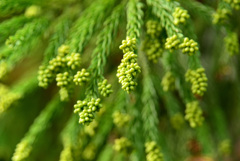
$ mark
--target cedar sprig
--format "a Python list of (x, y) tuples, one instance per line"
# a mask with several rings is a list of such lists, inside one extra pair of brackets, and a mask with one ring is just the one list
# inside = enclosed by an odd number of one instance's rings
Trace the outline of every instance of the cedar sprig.
[(78, 143), (78, 142), (79, 141), (75, 140), (78, 136), (79, 134), (79, 130), (82, 128), (77, 125), (77, 117), (74, 116), (76, 115), (72, 115), (70, 119), (68, 120), (67, 124), (64, 128), (61, 133), (61, 138), (63, 146), (63, 148), (60, 154), (60, 161), (73, 161), (74, 156), (73, 151)]
[[(103, 74), (103, 70), (106, 63), (107, 56), (109, 55), (112, 42), (113, 38), (115, 35), (118, 28), (120, 16), (121, 16), (122, 10), (124, 5), (122, 4), (121, 4), (115, 8), (112, 13), (106, 20), (104, 23), (104, 28), (99, 34), (97, 38), (97, 46), (93, 52), (92, 57), (93, 55), (93, 58), (89, 67), (89, 70), (91, 74), (90, 82), (88, 87), (86, 91), (86, 99), (83, 101), (78, 101), (75, 105), (74, 107), (76, 108), (74, 112), (79, 114), (80, 117), (79, 122), (88, 125), (95, 117), (94, 115), (99, 109), (102, 105), (100, 103), (100, 99), (95, 97), (99, 97), (98, 86), (98, 81), (102, 80)], [(90, 103), (97, 101), (97, 108), (93, 110), (92, 111)]]
[(37, 37), (43, 33), (47, 27), (49, 23), (48, 19), (44, 18), (38, 18), (40, 19), (35, 19), (35, 20), (31, 22), (26, 24), (23, 28), (19, 30), (13, 35), (9, 37), (6, 41), (6, 45), (7, 45), (15, 50), (21, 50), (21, 47), (26, 44), (30, 41)]
[[(4, 57), (4, 61), (6, 65), (6, 69), (5, 74), (12, 70), (14, 66), (26, 56), (31, 53), (30, 50), (34, 49), (35, 45), (41, 42), (42, 37), (44, 32), (47, 28), (49, 26), (49, 22), (47, 18), (38, 18), (40, 19), (35, 19), (35, 20), (24, 25), (24, 27), (18, 30), (15, 34), (15, 35), (9, 37), (9, 39), (5, 42), (8, 44), (7, 48), (2, 52), (6, 52), (7, 53), (3, 53)], [(0, 74), (2, 78), (3, 75)]]
[(64, 106), (64, 104), (60, 103), (59, 99), (56, 97), (52, 99), (52, 100), (40, 114), (35, 120), (32, 125), (31, 125), (29, 130), (22, 139), (19, 143), (18, 143), (12, 158), (13, 161), (23, 161), (27, 159), (32, 151), (32, 149), (36, 140), (42, 132), (44, 132), (47, 128), (51, 122), (50, 121), (56, 112), (59, 108)]
[(31, 20), (33, 19), (29, 18), (28, 18), (22, 15), (20, 15), (4, 21), (0, 24), (0, 33), (1, 37), (0, 38), (0, 42), (2, 42), (6, 40), (9, 35), (13, 34), (26, 23), (30, 21)]
[(92, 3), (80, 16), (80, 17), (74, 24), (70, 31), (70, 35), (68, 40), (65, 42), (70, 46), (71, 52), (77, 52), (82, 53), (84, 48), (87, 44), (94, 33), (98, 29), (99, 29), (110, 8), (113, 7), (114, 1), (115, 0), (110, 0), (104, 1), (100, 0)]
[(50, 38), (48, 46), (44, 53), (44, 57), (43, 64), (48, 63), (48, 61), (52, 59), (53, 57), (57, 56), (58, 52), (58, 48), (63, 44), (66, 39), (68, 35), (69, 30), (73, 20), (74, 15), (75, 17), (74, 13), (69, 14), (67, 10), (65, 14), (64, 12), (63, 15), (58, 18), (55, 22), (56, 23), (53, 28), (54, 32)]
[(91, 91), (96, 94), (97, 94), (98, 83), (103, 77), (104, 72), (104, 68), (106, 64), (107, 58), (109, 56), (112, 43), (118, 29), (119, 23), (121, 17), (124, 4), (121, 4), (115, 8), (111, 14), (106, 20), (104, 23), (104, 27), (102, 31), (99, 34), (97, 38), (97, 42), (95, 50), (93, 51), (91, 65), (90, 63), (89, 70), (92, 76), (90, 82), (89, 91)]
[(143, 23), (143, 14), (144, 16), (143, 9), (144, 5), (138, 0), (131, 0), (128, 2), (127, 9), (127, 36), (131, 38), (136, 38), (137, 40), (140, 36), (141, 27)]
[(150, 140), (159, 141), (158, 128), (158, 124), (159, 122), (157, 114), (158, 113), (156, 108), (157, 106), (157, 102), (154, 100), (157, 100), (157, 94), (155, 90), (153, 82), (151, 77), (150, 68), (145, 57), (146, 56), (141, 55), (141, 61), (143, 68), (143, 80), (142, 84), (144, 85), (141, 97), (142, 102), (143, 106), (142, 113), (142, 118), (144, 121), (143, 128), (144, 126), (144, 132), (147, 140)]
[(173, 11), (174, 11), (174, 7), (176, 7), (178, 6), (174, 4), (176, 3), (166, 1), (164, 0), (147, 0), (147, 4), (152, 7), (152, 13), (157, 16), (160, 20), (161, 25), (165, 28), (169, 37), (175, 35), (180, 35), (179, 37), (183, 36), (182, 35), (181, 33), (182, 33), (181, 29), (177, 27), (176, 26), (174, 23), (174, 19), (172, 15)]
[(197, 1), (187, 0), (180, 0), (181, 5), (191, 13), (189, 14), (194, 14), (194, 15), (205, 19), (206, 21), (207, 22), (211, 22), (211, 17), (212, 19), (211, 15), (214, 13), (214, 9)]

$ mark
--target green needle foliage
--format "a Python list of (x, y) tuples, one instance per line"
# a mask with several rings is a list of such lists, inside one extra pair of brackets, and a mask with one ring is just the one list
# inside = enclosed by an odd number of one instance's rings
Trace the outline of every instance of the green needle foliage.
[(0, 161), (29, 161), (38, 160), (51, 161), (55, 160), (66, 161), (199, 161), (220, 161), (239, 160), (239, 145), (240, 87), (239, 61), (240, 19), (240, 0), (232, 0), (105, 0), (0, 0)]

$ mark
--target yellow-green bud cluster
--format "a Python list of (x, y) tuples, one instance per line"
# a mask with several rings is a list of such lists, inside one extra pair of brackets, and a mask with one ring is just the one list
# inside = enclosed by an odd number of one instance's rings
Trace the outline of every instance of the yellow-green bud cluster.
[(82, 156), (84, 160), (93, 160), (95, 158), (96, 154), (96, 146), (92, 143), (88, 144), (87, 146), (82, 153)]
[(118, 139), (115, 139), (114, 146), (113, 148), (118, 152), (130, 153), (132, 149), (132, 144), (126, 137), (122, 137)]
[(150, 36), (155, 38), (156, 37), (160, 36), (160, 34), (162, 30), (162, 28), (160, 24), (156, 21), (152, 20), (148, 20), (146, 24), (147, 34)]
[(147, 33), (146, 38), (143, 45), (144, 51), (145, 51), (149, 61), (152, 61), (153, 63), (157, 63), (158, 59), (158, 58), (162, 56), (164, 47), (163, 44), (165, 43), (161, 43), (161, 39), (159, 37), (161, 33), (162, 29), (161, 25), (156, 21), (152, 20), (148, 20), (146, 24)]
[(60, 56), (64, 56), (68, 54), (69, 54), (70, 50), (70, 47), (67, 45), (63, 45), (65, 44), (61, 45), (58, 49), (58, 55)]
[[(135, 77), (136, 79), (137, 74), (141, 72), (140, 67), (137, 63), (137, 56), (133, 51), (128, 51), (128, 52), (124, 54), (122, 61), (121, 59), (121, 63), (118, 67), (117, 74), (118, 79), (119, 77), (119, 83), (123, 84), (122, 85), (122, 88), (129, 93), (134, 90), (137, 85), (137, 82), (135, 82)], [(127, 48), (130, 49), (130, 47)], [(125, 50), (124, 48), (123, 50)], [(133, 47), (132, 48), (133, 50)]]
[(69, 93), (71, 92), (71, 89), (68, 87), (69, 88), (65, 87), (61, 87), (59, 91), (60, 99), (62, 101), (68, 101), (70, 96), (69, 97)]
[(119, 48), (123, 51), (124, 54), (128, 52), (134, 51), (136, 48), (136, 38), (133, 38), (127, 37), (126, 40), (123, 40), (122, 43)]
[(49, 69), (54, 72), (56, 73), (60, 71), (62, 68), (66, 67), (66, 62), (67, 64), (66, 59), (66, 58), (62, 56), (58, 56), (60, 55), (57, 56), (51, 60), (49, 62), (48, 69)]
[(100, 93), (103, 97), (107, 97), (113, 92), (112, 87), (112, 85), (111, 84), (107, 84), (107, 79), (102, 80), (104, 81), (98, 83), (98, 89)]
[(199, 102), (198, 101), (195, 101), (187, 103), (185, 113), (185, 118), (189, 123), (192, 128), (194, 128), (198, 126), (201, 126), (204, 119), (202, 115), (203, 113), (199, 105)]
[(225, 22), (229, 17), (231, 15), (231, 11), (229, 9), (223, 8), (222, 9), (218, 8), (217, 10), (213, 15), (213, 23), (216, 24), (221, 24)]
[(13, 161), (21, 161), (26, 160), (26, 159), (30, 154), (30, 153), (32, 150), (32, 148), (27, 141), (21, 141), (18, 145), (17, 143), (16, 149), (13, 155), (12, 160)]
[(84, 127), (84, 132), (90, 136), (94, 136), (95, 135), (95, 131), (98, 126), (98, 122), (94, 120), (89, 124), (89, 125)]
[(176, 89), (175, 88), (175, 78), (169, 70), (164, 76), (161, 83), (162, 86), (164, 91), (168, 91)]
[(180, 48), (182, 49), (182, 53), (190, 55), (190, 56), (195, 54), (197, 50), (198, 51), (199, 50), (198, 45), (198, 43), (193, 40), (186, 37), (185, 37), (183, 42), (179, 45), (179, 49)]
[(26, 17), (30, 17), (28, 18), (39, 16), (41, 13), (41, 7), (34, 5), (31, 6), (26, 9), (24, 16), (25, 15)]
[(68, 66), (73, 70), (74, 70), (78, 67), (80, 66), (81, 58), (80, 59), (80, 54), (78, 53), (71, 53), (71, 55), (66, 57), (67, 65)]
[(178, 36), (176, 35), (171, 36), (173, 37), (169, 37), (166, 39), (165, 48), (171, 51), (179, 48), (180, 40)]
[(221, 142), (219, 146), (219, 150), (220, 154), (222, 154), (224, 156), (229, 156), (231, 152), (231, 143), (229, 139), (226, 139), (222, 141)]
[(119, 112), (121, 111), (117, 111), (113, 113), (112, 118), (113, 116), (113, 121), (116, 126), (120, 128), (123, 127), (129, 123), (130, 119), (130, 115)]
[(196, 70), (188, 70), (185, 75), (186, 81), (190, 82), (192, 85), (191, 89), (193, 94), (200, 96), (203, 96), (204, 93), (207, 89), (207, 80), (208, 80), (205, 73), (205, 69), (203, 68), (199, 68)]
[(60, 155), (60, 161), (73, 161), (72, 152), (71, 146), (69, 145), (65, 145), (63, 150), (62, 151)]
[(159, 57), (161, 57), (164, 51), (163, 47), (159, 39), (157, 38), (152, 39), (154, 38), (150, 39), (146, 39), (146, 41), (144, 43), (144, 51), (145, 51), (149, 61), (152, 61), (153, 63), (157, 63)]
[[(80, 66), (80, 54), (76, 53), (71, 53), (71, 55), (67, 55), (69, 54), (69, 46), (65, 45), (61, 45), (58, 49), (58, 54), (55, 58), (51, 59), (47, 65), (41, 66), (40, 65), (38, 78), (39, 82), (39, 86), (46, 88), (49, 84), (49, 83), (53, 81), (55, 76), (57, 75), (58, 86), (64, 86), (64, 84), (58, 82), (61, 82), (61, 78), (59, 77), (64, 77), (60, 72), (64, 69), (74, 70), (75, 69)], [(68, 79), (72, 79), (69, 73), (69, 78), (65, 78)]]
[(0, 85), (0, 114), (5, 111), (17, 100), (21, 98), (21, 95), (20, 94), (11, 92), (5, 85), (1, 84)]
[(239, 42), (237, 33), (231, 32), (233, 33), (229, 33), (227, 37), (224, 39), (226, 48), (227, 50), (230, 54), (230, 55), (234, 55), (239, 54)]
[(78, 113), (80, 118), (79, 119), (79, 123), (82, 124), (87, 125), (93, 121), (94, 117), (94, 113), (98, 111), (99, 111), (99, 109), (103, 106), (100, 103), (100, 98), (94, 99), (96, 98), (91, 98), (89, 101), (85, 100), (84, 101), (78, 100), (76, 104), (74, 105), (75, 111), (74, 109), (74, 113)]
[(160, 149), (156, 143), (157, 142), (152, 141), (150, 142), (145, 143), (145, 144), (146, 160), (149, 161), (163, 161), (163, 155), (160, 150)]
[(185, 10), (179, 7), (176, 7), (173, 13), (174, 21), (174, 23), (175, 25), (184, 24), (186, 23), (186, 19), (188, 19), (190, 17), (187, 11), (188, 10)]
[(63, 101), (68, 101), (69, 99), (69, 94), (71, 91), (71, 85), (73, 84), (71, 84), (73, 80), (73, 77), (67, 72), (63, 72), (65, 73), (58, 73), (56, 76), (57, 87), (58, 85), (60, 88), (59, 92), (60, 96), (60, 100)]
[(38, 72), (38, 76), (39, 86), (46, 88), (53, 79), (54, 73), (53, 75), (53, 71), (52, 71), (45, 66), (40, 66)]
[(72, 82), (72, 78), (69, 74), (68, 72), (63, 72), (65, 73), (58, 73), (56, 76), (57, 86), (62, 87), (67, 87), (65, 86), (69, 85), (70, 82)]
[(170, 120), (171, 122), (171, 126), (172, 124), (173, 128), (178, 130), (179, 128), (180, 130), (184, 123), (184, 118), (182, 114), (181, 113), (177, 113), (173, 115), (172, 115)]
[(240, 10), (240, 0), (225, 0), (225, 2), (229, 3), (231, 6), (233, 8), (237, 10)]
[(90, 73), (86, 71), (87, 70), (83, 68), (82, 70), (77, 72), (74, 76), (73, 82), (74, 81), (76, 85), (82, 85), (90, 80), (89, 75), (90, 77)]

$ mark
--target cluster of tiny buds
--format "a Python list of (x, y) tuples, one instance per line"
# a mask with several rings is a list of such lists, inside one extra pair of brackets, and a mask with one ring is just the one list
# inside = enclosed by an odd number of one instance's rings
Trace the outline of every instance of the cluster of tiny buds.
[(59, 161), (73, 161), (72, 154), (72, 149), (70, 144), (66, 144), (68, 145), (64, 145), (64, 148), (60, 155), (60, 157)]
[(190, 56), (194, 55), (196, 52), (197, 51), (199, 50), (198, 45), (198, 43), (193, 40), (186, 37), (185, 37), (183, 42), (179, 45), (179, 48), (181, 48), (183, 53), (186, 54), (188, 54)]
[(183, 115), (179, 112), (180, 113), (176, 113), (171, 116), (170, 121), (173, 128), (177, 130), (181, 129), (181, 128), (183, 125), (185, 121)]
[(119, 81), (122, 85), (122, 88), (129, 93), (134, 90), (137, 85), (137, 82), (134, 81), (134, 77), (135, 78), (137, 74), (141, 72), (140, 67), (136, 62), (136, 59), (137, 55), (132, 52), (129, 52), (125, 54), (120, 65), (118, 66), (117, 75), (118, 79), (119, 77)]
[(148, 58), (148, 60), (154, 62), (152, 63), (156, 63), (158, 62), (158, 58), (161, 57), (164, 51), (163, 46), (162, 46), (160, 41), (158, 40), (160, 39), (146, 39), (146, 41), (144, 43), (144, 49)]
[(93, 121), (94, 117), (94, 113), (98, 111), (99, 111), (99, 109), (103, 106), (100, 103), (100, 98), (94, 99), (96, 98), (92, 98), (89, 100), (83, 100), (85, 101), (78, 100), (76, 104), (74, 105), (75, 111), (74, 109), (74, 113), (78, 113), (80, 118), (79, 119), (79, 123), (82, 124), (87, 125)]
[(160, 34), (162, 30), (162, 28), (160, 24), (156, 21), (152, 20), (148, 20), (146, 24), (147, 34), (154, 38), (154, 37), (158, 37)]
[(239, 54), (239, 43), (238, 36), (236, 32), (231, 32), (233, 33), (229, 33), (225, 39), (224, 38), (226, 48), (228, 52), (229, 52), (231, 56), (238, 54)]
[(186, 19), (188, 19), (190, 17), (187, 11), (188, 10), (185, 10), (179, 7), (176, 7), (173, 13), (174, 21), (174, 23), (175, 25), (184, 24), (186, 23)]
[(221, 141), (218, 149), (221, 155), (222, 154), (224, 156), (229, 156), (231, 153), (231, 141), (229, 139), (225, 139)]
[(31, 151), (32, 151), (32, 147), (30, 145), (28, 141), (22, 140), (24, 141), (22, 141), (19, 143), (18, 143), (15, 151), (12, 158), (12, 161), (20, 161), (24, 160), (29, 156)]
[(164, 91), (168, 91), (176, 89), (175, 88), (175, 78), (171, 72), (169, 70), (163, 77), (161, 83), (162, 86)]
[(114, 146), (113, 148), (118, 152), (122, 152), (126, 154), (127, 154), (131, 153), (132, 149), (132, 144), (126, 137), (122, 137), (118, 139), (115, 139)]
[[(61, 45), (58, 49), (58, 54), (55, 58), (51, 59), (47, 65), (41, 66), (40, 66), (38, 74), (39, 86), (46, 88), (53, 79), (54, 81), (54, 77), (57, 75), (58, 79), (57, 82), (60, 82), (56, 85), (61, 86), (65, 85), (61, 83), (66, 83), (66, 80), (65, 82), (61, 82), (61, 78), (59, 78), (64, 76), (60, 74), (61, 71), (67, 67), (71, 68), (68, 70), (73, 70), (80, 66), (80, 54), (76, 53), (71, 53), (71, 55), (67, 55), (69, 54), (69, 46), (65, 45)], [(69, 76), (70, 76), (70, 74), (66, 74)]]
[(58, 55), (62, 57), (67, 55), (70, 51), (70, 47), (67, 45), (63, 45), (65, 44), (61, 45), (58, 49)]
[(80, 65), (81, 60), (80, 55), (79, 53), (71, 53), (71, 55), (66, 57), (67, 65), (68, 66), (73, 70), (77, 69), (75, 68), (77, 67), (81, 66)]
[(68, 101), (70, 96), (70, 93), (72, 89), (68, 86), (69, 87), (61, 87), (59, 91), (60, 99), (62, 101)]
[(41, 7), (35, 5), (31, 5), (33, 6), (28, 7), (25, 11), (24, 15), (29, 18), (36, 17), (40, 15), (41, 13)]
[(165, 44), (163, 43), (162, 43), (160, 38), (159, 37), (161, 33), (162, 29), (161, 25), (156, 21), (152, 20), (148, 20), (146, 24), (147, 33), (146, 38), (143, 44), (143, 50), (145, 51), (149, 61), (153, 61), (151, 62), (156, 63), (158, 62), (158, 58), (162, 56), (164, 50), (164, 46), (161, 44)]
[(113, 121), (116, 126), (120, 128), (121, 128), (128, 124), (130, 120), (130, 115), (123, 113), (122, 113), (119, 111), (115, 111), (112, 116), (113, 117)]
[(49, 82), (51, 82), (53, 79), (53, 75), (52, 71), (45, 66), (41, 65), (43, 66), (40, 66), (38, 72), (38, 76), (39, 86), (46, 88), (48, 86)]
[(229, 3), (231, 6), (233, 8), (237, 10), (240, 10), (240, 0), (225, 0), (225, 2)]
[(191, 87), (193, 94), (194, 94), (198, 96), (203, 96), (204, 92), (206, 92), (207, 88), (207, 78), (205, 73), (205, 69), (203, 68), (199, 68), (196, 70), (188, 70), (185, 75), (186, 81), (191, 82), (192, 84), (192, 89)]
[(171, 51), (172, 51), (179, 48), (179, 44), (181, 43), (179, 37), (176, 35), (171, 36), (173, 37), (169, 37), (166, 39), (165, 48)]
[(188, 122), (189, 121), (190, 126), (193, 128), (198, 127), (196, 126), (201, 126), (203, 121), (204, 121), (204, 117), (202, 115), (203, 113), (199, 105), (199, 102), (198, 101), (195, 101), (187, 103), (185, 113), (185, 118)]
[(222, 9), (218, 8), (217, 10), (213, 15), (213, 23), (216, 24), (221, 24), (225, 22), (229, 17), (231, 15), (231, 11), (229, 9), (223, 8)]
[(84, 132), (90, 136), (94, 136), (95, 134), (96, 129), (98, 126), (98, 122), (94, 120), (89, 124), (89, 125), (84, 127)]
[(89, 161), (94, 160), (94, 159), (96, 155), (97, 150), (96, 149), (96, 145), (93, 143), (89, 143), (84, 149), (82, 153), (82, 156), (83, 160)]
[(2, 84), (0, 84), (0, 114), (5, 111), (17, 100), (21, 98), (21, 94), (13, 92), (9, 91), (11, 90), (7, 88), (8, 87)]
[(134, 90), (137, 85), (137, 83), (133, 80), (136, 78), (137, 74), (141, 72), (140, 67), (137, 63), (137, 56), (134, 52), (134, 50), (136, 46), (136, 38), (131, 38), (127, 37), (127, 39), (122, 41), (123, 43), (120, 47), (121, 50), (122, 48), (124, 54), (123, 59), (122, 58), (121, 63), (118, 67), (117, 74), (118, 79), (119, 77), (119, 83), (123, 84), (122, 85), (122, 88), (129, 93), (130, 93), (130, 91)]
[(72, 82), (72, 76), (70, 76), (68, 72), (63, 72), (65, 73), (58, 73), (56, 76), (56, 78), (57, 86), (62, 87), (67, 87), (65, 86), (69, 85), (70, 82)]
[(127, 37), (126, 40), (123, 40), (122, 43), (119, 48), (120, 49), (122, 50), (124, 54), (128, 52), (133, 51), (136, 49), (136, 38), (133, 38)]
[(100, 93), (103, 97), (107, 97), (113, 92), (112, 87), (112, 85), (110, 84), (106, 84), (108, 83), (107, 80), (108, 79), (104, 79), (103, 81), (98, 83), (98, 89)]
[(160, 149), (155, 141), (150, 141), (152, 142), (146, 142), (145, 144), (146, 160), (149, 161), (163, 161), (163, 155), (160, 150)]
[(82, 85), (90, 80), (89, 76), (90, 78), (90, 74), (91, 73), (87, 72), (87, 70), (83, 68), (82, 70), (77, 72), (74, 76), (73, 82), (77, 85)]

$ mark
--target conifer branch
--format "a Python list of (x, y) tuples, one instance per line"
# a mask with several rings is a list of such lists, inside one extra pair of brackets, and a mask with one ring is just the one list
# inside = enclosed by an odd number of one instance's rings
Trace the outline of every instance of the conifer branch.
[(180, 2), (184, 7), (185, 8), (191, 13), (196, 15), (200, 17), (203, 17), (206, 21), (207, 22), (211, 22), (212, 20), (212, 15), (214, 12), (213, 8), (212, 8), (197, 1), (187, 0), (180, 0)]
[(144, 125), (145, 135), (146, 135), (148, 140), (152, 140), (159, 141), (158, 134), (158, 126), (159, 122), (157, 114), (158, 114), (157, 109), (156, 111), (157, 103), (153, 100), (156, 100), (156, 92), (154, 88), (153, 83), (149, 75), (148, 71), (149, 68), (145, 66), (143, 72), (144, 77), (143, 80), (144, 87), (143, 90), (142, 98), (142, 102), (144, 106), (142, 112), (142, 116), (144, 121)]
[(95, 95), (98, 93), (97, 90), (97, 82), (101, 80), (104, 73), (104, 68), (106, 64), (107, 58), (109, 56), (112, 43), (113, 39), (116, 35), (116, 34), (121, 16), (124, 5), (125, 4), (121, 4), (115, 8), (112, 13), (106, 20), (104, 23), (103, 29), (99, 34), (97, 38), (97, 45), (94, 51), (93, 50), (91, 65), (90, 63), (89, 69), (91, 72), (92, 77), (91, 80), (90, 85), (89, 87)]
[[(78, 142), (76, 138), (78, 137), (80, 129), (82, 129), (77, 124), (77, 118), (74, 114), (69, 120), (66, 126), (63, 130), (61, 134), (62, 137), (63, 149), (61, 152), (60, 157), (60, 161), (72, 161), (74, 159), (74, 155), (73, 150), (76, 149), (77, 145)], [(77, 129), (76, 126), (76, 124), (77, 125)]]
[(70, 50), (73, 52), (77, 52), (82, 53), (84, 48), (92, 36), (95, 31), (100, 27), (104, 18), (108, 12), (108, 9), (112, 7), (114, 3), (114, 0), (112, 0), (102, 1), (100, 0), (93, 3), (81, 14), (80, 18), (76, 21), (74, 25), (70, 31), (70, 35), (69, 38), (66, 43), (67, 44), (70, 46)]
[(15, 33), (16, 31), (26, 23), (32, 19), (30, 18), (28, 18), (22, 15), (20, 15), (4, 21), (1, 23), (0, 24), (0, 33), (1, 37), (0, 38), (0, 42), (1, 42), (5, 41), (8, 36)]
[(166, 28), (167, 33), (169, 37), (173, 36), (174, 35), (180, 35), (180, 37), (182, 32), (181, 29), (175, 26), (174, 21), (172, 14), (172, 13), (174, 10), (173, 6), (176, 6), (172, 3), (174, 2), (170, 2), (163, 0), (147, 0), (147, 4), (152, 7), (152, 13), (156, 15), (160, 20), (161, 25), (165, 28)]
[(11, 48), (15, 50), (19, 50), (30, 41), (34, 39), (36, 37), (40, 35), (45, 30), (48, 25), (48, 20), (45, 18), (41, 18), (37, 19), (32, 22), (28, 23), (21, 29), (17, 31), (14, 35), (10, 36), (6, 42), (6, 46), (7, 45)]
[(74, 13), (69, 14), (67, 10), (65, 14), (64, 12), (63, 14), (57, 21), (55, 26), (54, 27), (54, 32), (49, 41), (49, 44), (46, 50), (45, 49), (43, 64), (45, 64), (49, 62), (52, 58), (57, 56), (58, 52), (58, 48), (63, 44), (68, 35), (67, 35), (69, 31), (70, 27), (71, 26), (73, 17), (75, 16)]
[(127, 7), (127, 36), (131, 38), (136, 38), (138, 39), (140, 37), (141, 27), (143, 23), (143, 14), (144, 14), (142, 9), (144, 5), (138, 0), (129, 0)]
[[(144, 84), (142, 93), (141, 98), (143, 107), (142, 110), (142, 114), (143, 126), (144, 132), (146, 139), (146, 141), (153, 141), (157, 143), (159, 146), (159, 144), (163, 145), (164, 143), (163, 135), (160, 134), (158, 127), (159, 123), (158, 116), (158, 112), (157, 107), (159, 106), (157, 102), (156, 103), (157, 98), (157, 94), (155, 89), (150, 71), (150, 69), (147, 63), (146, 59), (142, 54), (141, 56), (141, 60), (143, 68), (143, 84)], [(163, 154), (164, 161), (165, 160), (171, 160), (169, 155), (165, 156), (167, 154)], [(167, 153), (166, 151), (167, 147), (160, 147), (163, 148), (163, 153)], [(162, 156), (162, 154), (159, 150), (159, 154), (161, 154)]]
[(24, 27), (19, 30), (15, 33), (15, 35), (9, 37), (9, 38), (6, 42), (7, 46), (1, 55), (3, 55), (3, 61), (0, 65), (4, 65), (5, 72), (3, 73), (2, 74), (0, 70), (0, 78), (1, 78), (7, 73), (13, 69), (15, 65), (29, 54), (29, 50), (33, 49), (37, 43), (39, 43), (42, 37), (43, 32), (45, 31), (49, 24), (49, 23), (48, 19), (44, 18), (38, 18), (40, 19), (35, 19), (35, 20), (24, 25)]
[(33, 124), (31, 125), (29, 130), (25, 135), (20, 142), (21, 143), (18, 143), (12, 158), (13, 161), (21, 161), (26, 160), (29, 156), (31, 152), (35, 142), (39, 135), (40, 134), (45, 131), (48, 126), (49, 126), (50, 122), (51, 119), (58, 109), (64, 106), (64, 104), (60, 104), (58, 97), (55, 97), (47, 106), (35, 120)]

